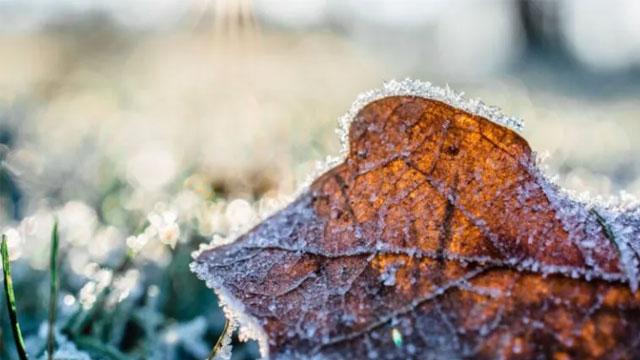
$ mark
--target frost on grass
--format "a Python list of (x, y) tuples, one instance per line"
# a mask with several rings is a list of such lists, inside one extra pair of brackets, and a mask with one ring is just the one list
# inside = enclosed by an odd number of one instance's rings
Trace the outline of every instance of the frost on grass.
[[(55, 329), (56, 349), (53, 355), (53, 360), (92, 360), (89, 354), (78, 349), (74, 343), (68, 340), (68, 338), (57, 329)], [(47, 339), (48, 323), (42, 323), (38, 330), (38, 334), (27, 338), (26, 343), (27, 347), (31, 349), (45, 349), (47, 344)], [(44, 350), (44, 353), (37, 359), (42, 360), (48, 360), (48, 352)]]
[(246, 337), (259, 339), (262, 355), (274, 358), (360, 359), (435, 358), (561, 358), (569, 356), (586, 359), (607, 357), (630, 358), (640, 357), (640, 296), (637, 292), (640, 245), (640, 208), (635, 201), (625, 205), (592, 201), (563, 191), (545, 176), (528, 144), (515, 131), (521, 123), (475, 101), (468, 101), (449, 90), (436, 88), (424, 82), (393, 82), (360, 97), (342, 121), (346, 145), (342, 160), (314, 180), (293, 202), (234, 241), (211, 246), (197, 254), (191, 268), (217, 292), (229, 316)]

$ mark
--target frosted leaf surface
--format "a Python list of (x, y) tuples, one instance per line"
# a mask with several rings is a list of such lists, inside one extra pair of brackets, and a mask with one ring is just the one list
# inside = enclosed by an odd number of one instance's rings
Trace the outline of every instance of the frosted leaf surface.
[(434, 358), (518, 358), (574, 356), (583, 359), (608, 357), (631, 358), (640, 356), (640, 296), (637, 292), (640, 243), (640, 212), (637, 205), (619, 207), (584, 201), (561, 190), (542, 174), (526, 141), (506, 126), (517, 127), (519, 123), (480, 103), (468, 101), (450, 91), (434, 88), (427, 84), (407, 81), (395, 83), (358, 99), (349, 115), (347, 145), (343, 161), (317, 178), (295, 201), (231, 243), (207, 249), (197, 255), (191, 268), (218, 293), (230, 316), (247, 336), (259, 339), (263, 355), (273, 358), (363, 359)]

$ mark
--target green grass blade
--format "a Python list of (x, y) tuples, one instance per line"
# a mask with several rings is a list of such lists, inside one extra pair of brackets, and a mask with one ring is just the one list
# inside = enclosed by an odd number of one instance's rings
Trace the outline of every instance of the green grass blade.
[(53, 360), (53, 356), (55, 349), (55, 326), (57, 311), (58, 277), (58, 253), (59, 243), (58, 222), (56, 218), (52, 231), (51, 238), (50, 273), (50, 293), (48, 325), (47, 350), (48, 354), (48, 360)]
[(3, 233), (2, 237), (1, 248), (4, 282), (4, 288), (7, 302), (7, 306), (10, 318), (16, 349), (20, 360), (27, 360), (28, 356), (26, 351), (24, 342), (18, 321), (17, 314), (17, 310), (11, 274), (8, 247), (6, 236)]

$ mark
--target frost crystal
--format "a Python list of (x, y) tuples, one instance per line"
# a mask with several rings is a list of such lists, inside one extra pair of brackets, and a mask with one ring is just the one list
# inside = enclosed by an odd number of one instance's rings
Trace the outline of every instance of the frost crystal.
[[(448, 87), (442, 88), (429, 83), (408, 78), (400, 81), (394, 79), (384, 83), (382, 88), (373, 89), (358, 95), (355, 101), (351, 106), (348, 112), (339, 119), (339, 125), (336, 131), (343, 145), (341, 154), (344, 158), (348, 152), (348, 138), (349, 128), (353, 120), (361, 109), (371, 102), (387, 97), (394, 96), (414, 96), (439, 101), (459, 109), (464, 110), (472, 114), (484, 117), (496, 123), (519, 131), (524, 127), (524, 123), (521, 119), (503, 114), (499, 108), (488, 105), (478, 99), (466, 99), (463, 93), (458, 93)], [(334, 161), (331, 163), (338, 163)]]

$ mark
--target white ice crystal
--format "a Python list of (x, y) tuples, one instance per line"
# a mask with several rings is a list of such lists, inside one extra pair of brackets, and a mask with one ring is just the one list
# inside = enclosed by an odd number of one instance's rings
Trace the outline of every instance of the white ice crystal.
[(82, 304), (83, 308), (87, 309), (91, 307), (95, 302), (97, 300), (98, 296), (106, 287), (110, 285), (113, 277), (113, 271), (109, 269), (98, 269), (91, 277), (91, 281), (88, 282), (80, 289), (79, 296), (80, 303)]
[[(6, 238), (11, 262), (21, 257), (22, 252), (24, 243), (24, 238), (17, 229), (11, 228), (7, 228), (2, 231), (2, 235)], [(0, 270), (2, 266), (0, 263)]]
[(128, 269), (124, 274), (116, 277), (113, 281), (111, 285), (112, 290), (107, 300), (107, 305), (111, 306), (115, 306), (115, 304), (119, 303), (128, 298), (133, 290), (135, 289), (138, 284), (140, 277), (140, 272), (136, 269)]
[(158, 212), (154, 211), (148, 214), (147, 219), (157, 235), (159, 240), (163, 243), (168, 245), (172, 248), (174, 248), (180, 235), (180, 229), (177, 223), (178, 216), (176, 212), (171, 210), (163, 210), (165, 211)]

